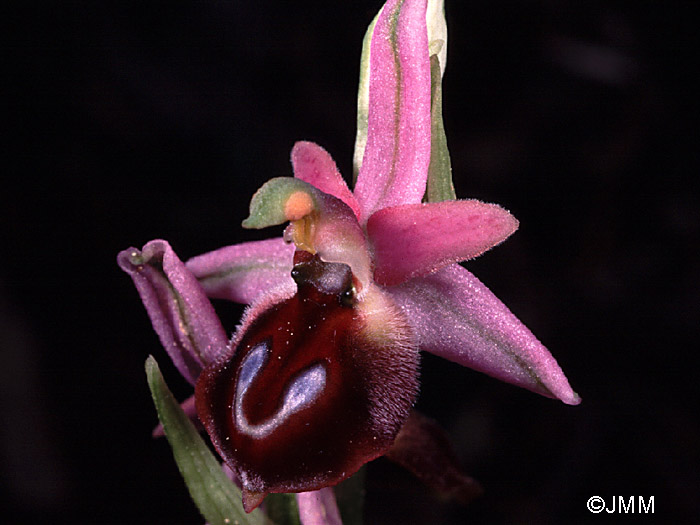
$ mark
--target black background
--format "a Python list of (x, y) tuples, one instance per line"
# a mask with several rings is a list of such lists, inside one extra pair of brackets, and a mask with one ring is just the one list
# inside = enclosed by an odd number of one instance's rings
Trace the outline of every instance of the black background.
[[(200, 523), (165, 442), (149, 438), (155, 418), (142, 367), (148, 353), (156, 355), (173, 390), (183, 399), (190, 389), (167, 360), (129, 278), (115, 266), (117, 251), (156, 238), (168, 239), (183, 259), (221, 246), (278, 233), (244, 231), (239, 226), (253, 191), (270, 177), (291, 174), (287, 156), (295, 140), (315, 140), (331, 152), (346, 177), (351, 173), (358, 63), (362, 35), (381, 1), (299, 2), (93, 3), (34, 3), (3, 13), (5, 160), (0, 202), (0, 395), (0, 479), (3, 522), (144, 523)], [(686, 80), (696, 67), (690, 57), (690, 3), (600, 1), (448, 2), (449, 56), (444, 85), (445, 118), (458, 196), (501, 203), (521, 221), (521, 228), (508, 242), (467, 265), (548, 345), (584, 402), (573, 408), (499, 382), (426, 354), (418, 408), (440, 421), (449, 432), (465, 470), (481, 481), (487, 493), (467, 509), (437, 500), (415, 479), (381, 458), (368, 467), (367, 523), (593, 523), (621, 516), (590, 515), (585, 506), (589, 496), (655, 496), (655, 516), (636, 520), (688, 522), (699, 515), (700, 426), (697, 415), (697, 382), (700, 201), (697, 190), (696, 122), (690, 115), (698, 93)], [(228, 329), (234, 328), (240, 307), (217, 304)]]

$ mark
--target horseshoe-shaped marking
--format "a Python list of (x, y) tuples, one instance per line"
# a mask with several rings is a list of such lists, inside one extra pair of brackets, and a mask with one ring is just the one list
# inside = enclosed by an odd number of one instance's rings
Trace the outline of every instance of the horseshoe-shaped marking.
[(281, 409), (275, 414), (260, 424), (250, 424), (243, 410), (243, 399), (248, 389), (266, 362), (269, 354), (267, 343), (259, 343), (245, 357), (242, 362), (235, 394), (235, 400), (233, 409), (235, 422), (239, 431), (256, 439), (265, 438), (289, 418), (293, 414), (310, 405), (316, 400), (326, 386), (326, 371), (324, 365), (320, 363), (310, 367), (293, 378), (285, 392)]

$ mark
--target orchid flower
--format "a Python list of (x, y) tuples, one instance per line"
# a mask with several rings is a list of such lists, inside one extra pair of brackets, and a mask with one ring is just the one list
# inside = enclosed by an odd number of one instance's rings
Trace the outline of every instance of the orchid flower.
[[(163, 344), (181, 374), (195, 386), (195, 401), (183, 404), (191, 417), (198, 416), (216, 449), (241, 486), (246, 512), (256, 508), (268, 493), (297, 492), (301, 516), (322, 512), (330, 524), (339, 522), (329, 489), (373, 459), (389, 453), (400, 432), (412, 425), (411, 410), (417, 396), (420, 351), (425, 351), (571, 405), (581, 402), (551, 354), (490, 290), (459, 263), (474, 258), (507, 239), (518, 228), (518, 221), (502, 207), (474, 200), (455, 200), (441, 113), (441, 79), (445, 67), (446, 27), (441, 0), (389, 0), (369, 27), (363, 49), (358, 110), (354, 192), (349, 189), (328, 152), (312, 142), (297, 142), (290, 154), (294, 177), (279, 177), (266, 182), (253, 197), (244, 227), (256, 229), (288, 223), (282, 237), (230, 246), (181, 262), (165, 240), (150, 241), (142, 250), (131, 248), (119, 254), (119, 265), (131, 275)], [(208, 298), (226, 299), (250, 305), (230, 342)]]

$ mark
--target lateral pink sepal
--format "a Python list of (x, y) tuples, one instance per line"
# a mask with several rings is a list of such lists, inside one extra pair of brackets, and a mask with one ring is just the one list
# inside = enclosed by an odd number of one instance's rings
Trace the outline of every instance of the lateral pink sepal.
[(429, 275), (413, 279), (394, 287), (386, 288), (396, 303), (402, 308), (419, 339), (421, 349), (474, 369), (506, 382), (512, 383), (548, 397), (557, 398), (567, 404), (576, 405), (582, 400), (571, 388), (567, 379), (554, 358), (540, 342), (510, 311), (493, 293), (468, 271), (455, 263)]

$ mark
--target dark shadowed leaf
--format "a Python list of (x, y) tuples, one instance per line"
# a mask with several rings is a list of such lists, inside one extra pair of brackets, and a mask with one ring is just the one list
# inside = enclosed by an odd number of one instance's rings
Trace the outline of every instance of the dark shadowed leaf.
[(358, 472), (338, 485), (334, 489), (337, 503), (344, 525), (362, 525), (365, 495), (365, 486), (366, 468), (362, 467)]

